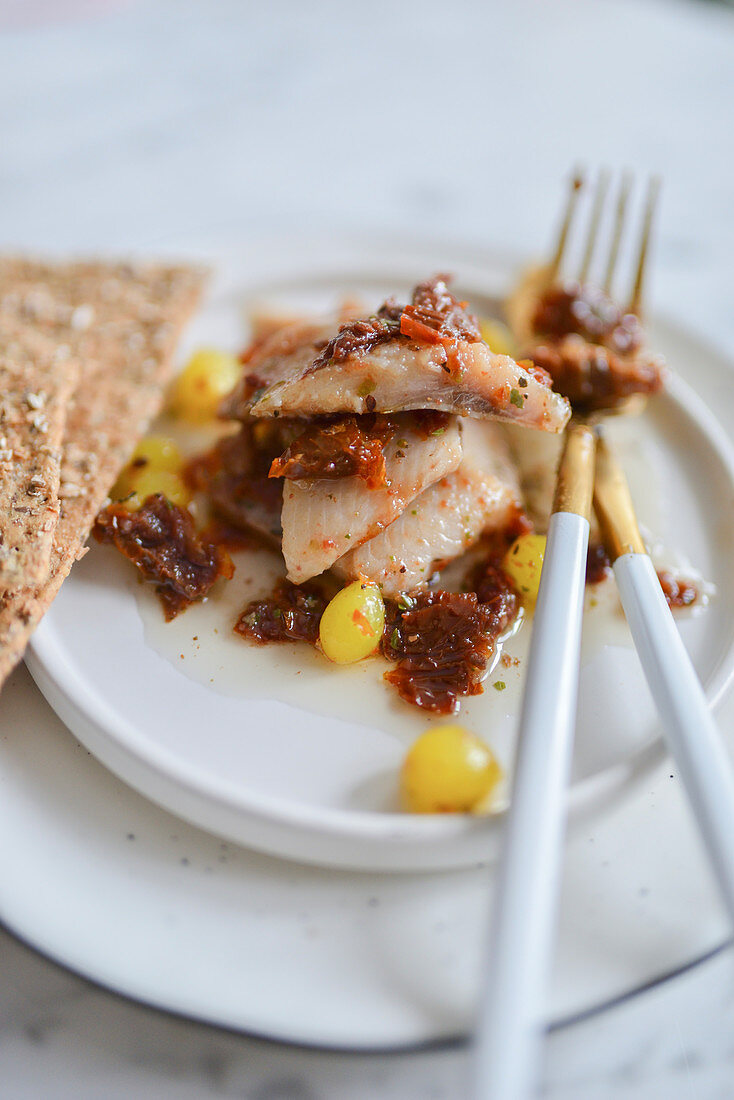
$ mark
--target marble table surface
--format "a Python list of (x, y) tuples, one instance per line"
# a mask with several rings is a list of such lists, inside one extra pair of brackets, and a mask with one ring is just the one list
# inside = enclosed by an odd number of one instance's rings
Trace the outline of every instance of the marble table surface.
[[(540, 0), (369, 3), (221, 0), (0, 0), (0, 246), (37, 250), (199, 253), (242, 242), (265, 225), (296, 233), (303, 227), (373, 227), (531, 252), (548, 239), (563, 176), (576, 160), (663, 173), (666, 186), (655, 257), (653, 304), (730, 348), (734, 345), (731, 103), (734, 97), (734, 11), (726, 5), (690, 0)], [(461, 1100), (468, 1055), (459, 1047), (385, 1056), (314, 1053), (217, 1031), (126, 1002), (58, 968), (0, 930), (0, 1094), (1, 1100), (238, 1097), (248, 1100)], [(620, 1005), (550, 1035), (544, 1094), (554, 1100), (711, 1100), (734, 1096), (734, 952), (728, 950)]]

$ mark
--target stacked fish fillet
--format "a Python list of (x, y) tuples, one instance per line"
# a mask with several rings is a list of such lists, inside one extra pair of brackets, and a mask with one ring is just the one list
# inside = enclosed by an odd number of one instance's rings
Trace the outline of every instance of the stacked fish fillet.
[[(416, 286), (409, 305), (389, 300), (368, 319), (294, 324), (259, 341), (247, 356), (241, 381), (227, 402), (223, 414), (244, 423), (243, 438), (276, 427), (289, 446), (270, 466), (270, 477), (282, 478), (282, 548), (289, 579), (298, 585), (330, 569), (346, 579), (367, 578), (391, 598), (420, 587), (440, 568), (463, 553), (489, 531), (506, 529), (522, 508), (516, 476), (498, 420), (558, 433), (571, 415), (568, 402), (552, 390), (546, 373), (493, 352), (482, 338), (477, 321), (451, 293), (443, 276)], [(271, 517), (267, 522), (268, 535), (278, 530)], [(251, 527), (259, 524), (251, 512)]]

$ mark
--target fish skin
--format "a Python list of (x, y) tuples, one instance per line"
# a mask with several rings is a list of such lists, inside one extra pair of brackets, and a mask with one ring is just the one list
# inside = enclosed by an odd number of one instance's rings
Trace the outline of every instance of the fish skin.
[(502, 529), (515, 519), (522, 506), (517, 476), (500, 426), (493, 423), (464, 420), (462, 426), (464, 456), (458, 469), (426, 489), (389, 527), (357, 549), (351, 550), (335, 564), (334, 571), (345, 578), (352, 579), (362, 576), (379, 585), (384, 596), (394, 598), (405, 592), (409, 593), (427, 582), (434, 571), (462, 554), (487, 532)]
[(435, 409), (478, 418), (496, 418), (560, 433), (570, 417), (569, 403), (508, 356), (494, 354), (483, 341), (458, 343), (455, 361), (463, 366), (459, 373), (448, 363), (446, 349), (440, 344), (425, 345), (398, 338), (379, 344), (366, 353), (356, 353), (343, 360), (313, 367), (325, 329), (321, 329), (315, 343), (302, 342), (284, 354), (267, 354), (251, 366), (262, 385), (250, 398), (240, 385), (224, 407), (227, 414), (238, 418), (282, 416), (305, 417), (335, 413), (393, 412), (414, 409)]
[(315, 358), (331, 337), (338, 322), (336, 318), (299, 320), (271, 332), (262, 338), (252, 347), (243, 367), (243, 375), (231, 393), (223, 399), (219, 412), (220, 418), (246, 421), (250, 418), (253, 401), (253, 383), (257, 387), (256, 391), (265, 387), (277, 386), (295, 370), (308, 370)]
[(458, 468), (462, 459), (462, 440), (457, 419), (453, 417), (440, 434), (426, 436), (408, 423), (385, 446), (387, 485), (370, 490), (360, 477), (283, 482), (282, 545), (288, 578), (295, 583), (300, 583), (323, 572), (351, 549), (372, 538), (389, 525), (430, 485)]

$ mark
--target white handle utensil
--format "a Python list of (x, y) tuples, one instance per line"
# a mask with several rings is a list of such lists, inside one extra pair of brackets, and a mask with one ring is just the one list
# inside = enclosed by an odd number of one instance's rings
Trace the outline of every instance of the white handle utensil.
[(731, 917), (734, 922), (734, 772), (710, 712), (707, 700), (687, 653), (638, 530), (627, 482), (603, 439), (599, 441), (594, 501), (605, 545), (612, 561), (622, 605), (652, 694), (661, 718), (663, 734), (677, 765)]
[(565, 807), (576, 711), (580, 643), (595, 443), (591, 429), (582, 424), (570, 425), (559, 472), (531, 638), (510, 807), (499, 873), (488, 964), (488, 979), (482, 995), (473, 1062), (472, 1100), (523, 1100), (535, 1081), (543, 1022), (544, 995), (554, 934), (556, 901), (565, 821)]

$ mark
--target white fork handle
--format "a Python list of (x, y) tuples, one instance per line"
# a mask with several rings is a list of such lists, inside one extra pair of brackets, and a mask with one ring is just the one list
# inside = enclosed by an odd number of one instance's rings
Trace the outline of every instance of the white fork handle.
[(652, 694), (661, 718), (664, 737), (676, 762), (731, 917), (734, 922), (734, 772), (713, 719), (705, 696), (667, 604), (650, 558), (647, 554), (627, 553), (616, 559), (613, 566), (623, 608)]
[(473, 1060), (472, 1100), (520, 1100), (529, 1095), (536, 1079), (547, 980), (553, 943), (568, 781), (577, 702), (579, 655), (589, 523), (585, 518), (570, 512), (558, 512), (551, 517), (528, 658), (514, 777), (493, 915), (487, 980), (482, 994)]

